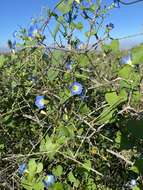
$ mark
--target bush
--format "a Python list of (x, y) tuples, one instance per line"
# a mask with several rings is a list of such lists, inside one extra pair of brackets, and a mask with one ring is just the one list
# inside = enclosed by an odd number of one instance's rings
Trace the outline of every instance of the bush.
[[(57, 7), (58, 11), (48, 11), (49, 19), (54, 18), (57, 22), (57, 27), (52, 35), (56, 43), (60, 32), (65, 41), (65, 47), (59, 46), (50, 47), (44, 44), (45, 37), (41, 31), (36, 28), (36, 33), (29, 34), (25, 29), (19, 32), (19, 36), (23, 39), (18, 51), (9, 54), (0, 56), (1, 77), (0, 82), (1, 106), (0, 110), (1, 114), (0, 153), (2, 158), (0, 162), (1, 177), (0, 188), (10, 188), (14, 184), (14, 189), (41, 190), (45, 188), (57, 190), (78, 189), (85, 190), (105, 189), (109, 190), (122, 189), (142, 189), (142, 184), (141, 179), (143, 162), (142, 159), (142, 140), (143, 136), (142, 127), (142, 53), (143, 45), (132, 49), (130, 54), (119, 51), (119, 42), (113, 39), (110, 44), (103, 40), (99, 40), (97, 32), (93, 29), (86, 34), (89, 43), (91, 36), (95, 37), (96, 41), (93, 47), (100, 46), (100, 52), (87, 44), (86, 48), (79, 48), (78, 41), (74, 35), (74, 31), (84, 31), (84, 23), (77, 22), (76, 18), (83, 14), (83, 18), (89, 21), (89, 26), (91, 27), (95, 16), (99, 19), (106, 15), (108, 8), (102, 9), (99, 2), (95, 5), (88, 7), (88, 5), (84, 6), (84, 2), (70, 1), (66, 4), (62, 1)], [(110, 38), (110, 29), (105, 26), (107, 35), (106, 40)], [(41, 25), (46, 27), (48, 23), (46, 19), (46, 25)], [(72, 32), (70, 37), (68, 31)], [(94, 10), (98, 10), (97, 14)]]

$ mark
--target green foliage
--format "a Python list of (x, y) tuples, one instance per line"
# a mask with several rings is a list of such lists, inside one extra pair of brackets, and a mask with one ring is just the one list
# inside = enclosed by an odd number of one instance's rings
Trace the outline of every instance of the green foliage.
[(113, 40), (110, 45), (111, 50), (116, 53), (117, 52), (119, 51), (119, 41), (117, 40)]
[(95, 29), (90, 31), (85, 32), (85, 36), (88, 37), (92, 36), (96, 34), (96, 30)]
[(35, 159), (30, 159), (28, 165), (28, 169), (24, 177), (23, 177), (21, 182), (23, 187), (27, 190), (32, 190), (34, 187), (34, 190), (44, 190), (44, 186), (42, 180), (42, 176), (39, 174), (42, 172), (43, 168), (43, 164), (39, 162), (40, 163), (36, 163)]
[[(100, 189), (111, 190), (129, 188), (129, 182), (131, 178), (137, 179), (137, 185), (133, 189), (142, 189), (141, 178), (143, 169), (142, 156), (143, 136), (142, 113), (142, 91), (141, 80), (143, 76), (142, 63), (143, 59), (142, 54), (143, 49), (141, 45), (130, 50), (132, 55), (132, 65), (121, 65), (120, 60), (124, 54), (119, 48), (120, 45), (118, 40), (110, 40), (110, 44), (105, 43), (110, 38), (110, 31), (105, 31), (105, 35), (103, 41), (98, 32), (104, 29), (103, 22), (106, 17), (108, 10), (105, 6), (101, 6), (100, 0), (96, 1), (96, 4), (88, 0), (84, 1), (62, 0), (57, 4), (53, 10), (48, 9), (45, 22), (41, 24), (41, 28), (46, 27), (48, 23), (47, 18), (51, 19), (54, 24), (55, 28), (49, 31), (54, 41), (54, 47), (47, 47), (44, 42), (45, 36), (41, 36), (44, 32), (34, 39), (28, 37), (26, 29), (21, 30), (19, 35), (23, 41), (20, 45), (19, 51), (0, 56), (0, 72), (1, 76), (0, 81), (1, 86), (0, 91), (1, 98), (0, 117), (1, 123), (0, 132), (0, 172), (2, 172), (0, 179), (0, 188), (7, 183), (13, 187), (13, 182), (16, 186), (16, 189), (39, 190), (44, 190), (44, 184), (43, 180), (47, 174), (53, 174), (56, 178), (55, 182), (47, 188), (50, 190), (69, 190), (73, 189), (77, 190), (93, 190)], [(70, 85), (76, 81), (81, 84), (83, 88), (80, 95), (72, 95)], [(35, 97), (44, 95), (44, 103), (45, 107), (41, 110), (35, 105)], [(18, 172), (18, 165), (23, 162), (27, 163), (27, 167), (22, 177)], [(78, 32), (83, 35), (85, 34), (87, 42), (81, 43)], [(67, 63), (72, 63), (71, 68), (67, 69)], [(95, 50), (100, 44), (100, 51)], [(41, 18), (36, 22), (40, 22), (45, 18)], [(96, 43), (91, 45), (91, 41)]]
[(141, 46), (138, 46), (134, 48), (133, 47), (132, 54), (133, 64), (142, 64), (143, 62), (143, 56), (142, 51), (143, 53), (143, 45), (139, 45)]
[(69, 0), (68, 3), (62, 0), (60, 4), (59, 2), (58, 8), (61, 12), (62, 14), (66, 14), (67, 13), (71, 10), (71, 6), (73, 2), (73, 0)]
[(75, 29), (82, 30), (83, 28), (83, 24), (80, 22), (76, 23), (72, 22), (71, 25), (71, 29)]
[(120, 82), (121, 88), (130, 88), (128, 89), (133, 88), (131, 89), (137, 88), (140, 82), (141, 77), (140, 76), (135, 70), (134, 68), (129, 65), (126, 65), (126, 66), (122, 68), (119, 72), (119, 76), (123, 78), (125, 80), (121, 80), (121, 84)]
[(80, 182), (79, 180), (75, 178), (74, 174), (71, 172), (68, 174), (68, 178), (69, 180), (73, 185), (73, 187), (78, 187)]
[(0, 55), (0, 68), (3, 67), (3, 66), (7, 59), (6, 58), (4, 55)]
[(119, 45), (120, 45), (118, 40), (112, 40), (110, 44), (104, 44), (102, 47), (105, 52), (112, 51), (114, 53), (118, 53), (119, 51)]
[(137, 138), (142, 139), (143, 139), (143, 121), (141, 120), (137, 121), (131, 120), (129, 122), (128, 120), (127, 127), (128, 131), (134, 136)]
[(111, 107), (113, 105), (115, 104), (119, 101), (123, 102), (127, 100), (127, 94), (125, 90), (123, 89), (122, 89), (119, 94), (118, 96), (116, 92), (110, 92), (105, 94), (105, 99)]
[(58, 177), (60, 177), (63, 173), (63, 167), (60, 165), (57, 166), (57, 167), (53, 169), (53, 174)]
[(52, 159), (58, 149), (59, 145), (57, 141), (56, 143), (52, 142), (52, 139), (47, 135), (46, 138), (41, 141), (40, 147), (40, 151), (45, 152), (46, 152), (49, 158)]

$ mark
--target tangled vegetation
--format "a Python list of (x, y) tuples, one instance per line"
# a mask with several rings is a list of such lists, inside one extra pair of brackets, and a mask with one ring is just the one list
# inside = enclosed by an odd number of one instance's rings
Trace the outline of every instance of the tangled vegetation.
[[(16, 35), (24, 41), (17, 43), (19, 50), (15, 52), (15, 43), (9, 42), (12, 52), (9, 54), (0, 56), (0, 93), (1, 97), (0, 110), (0, 189), (16, 189), (39, 190), (47, 189), (60, 190), (112, 190), (131, 189), (138, 190), (143, 189), (143, 157), (142, 153), (143, 137), (142, 110), (143, 110), (142, 99), (143, 85), (142, 83), (143, 71), (142, 65), (143, 61), (143, 46), (141, 45), (127, 51), (122, 52), (119, 48), (119, 41), (111, 39), (110, 32), (114, 26), (111, 23), (105, 27), (104, 37), (102, 39), (99, 35), (98, 30), (103, 27), (102, 23), (107, 13), (113, 6), (101, 8), (100, 0), (93, 4), (87, 0), (84, 6), (84, 1), (70, 0), (66, 2), (60, 1), (52, 11), (48, 8), (48, 15), (39, 31), (35, 24), (30, 27), (29, 31), (23, 29)], [(57, 25), (55, 29), (51, 34), (56, 45), (50, 48), (45, 42), (47, 36), (43, 34), (51, 19), (55, 19)], [(89, 31), (84, 32), (87, 39), (86, 43), (81, 45), (80, 40), (75, 37), (75, 31), (84, 31), (84, 24), (77, 19), (81, 16), (89, 23)], [(57, 40), (61, 34), (63, 44)], [(95, 43), (89, 42), (95, 38)], [(110, 43), (105, 42), (110, 38)], [(96, 49), (100, 47), (100, 51)]]

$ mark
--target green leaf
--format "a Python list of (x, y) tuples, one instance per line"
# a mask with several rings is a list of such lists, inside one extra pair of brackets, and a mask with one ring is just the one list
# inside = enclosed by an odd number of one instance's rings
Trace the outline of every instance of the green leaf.
[(109, 95), (106, 95), (106, 97), (110, 104), (111, 105), (105, 108), (104, 109), (100, 115), (96, 118), (96, 124), (99, 125), (97, 124), (112, 123), (114, 120), (113, 114), (116, 110), (117, 112), (117, 106), (119, 105), (127, 99), (127, 96), (123, 97), (123, 94), (126, 92), (122, 91), (120, 94), (119, 98), (116, 98), (116, 94), (115, 93), (111, 94), (113, 99), (110, 100)]
[(57, 50), (55, 50), (52, 54), (51, 66), (53, 66), (53, 70), (55, 66), (59, 66), (62, 61), (63, 53), (61, 51)]
[(87, 182), (86, 190), (97, 190), (97, 187), (94, 181), (94, 179), (88, 177)]
[(77, 58), (79, 63), (81, 67), (84, 67), (89, 65), (89, 60), (87, 56), (85, 55), (79, 55)]
[(34, 175), (36, 173), (37, 165), (35, 159), (30, 159), (28, 165), (28, 170), (30, 174), (30, 175)]
[(133, 149), (133, 147), (137, 146), (135, 139), (131, 136), (130, 135), (127, 139), (127, 136), (130, 134), (128, 132), (124, 133), (126, 134), (122, 133), (121, 136), (120, 149), (123, 150), (127, 149), (125, 150)]
[(134, 165), (135, 166), (138, 168), (139, 172), (143, 175), (143, 159), (142, 158), (137, 160), (136, 161)]
[(109, 109), (111, 108), (109, 107), (107, 108), (105, 108), (101, 114), (97, 119), (96, 124), (99, 125), (105, 124), (108, 123), (112, 123), (113, 121), (113, 114), (116, 110), (116, 108)]
[(85, 32), (85, 36), (88, 37), (92, 36), (96, 34), (96, 30), (94, 29), (91, 31), (89, 31)]
[(69, 90), (66, 90), (59, 92), (60, 102), (62, 104), (68, 100), (71, 96), (70, 91)]
[(127, 94), (125, 90), (123, 88), (119, 93), (119, 94), (118, 96), (116, 92), (110, 92), (105, 94), (105, 99), (108, 103), (110, 106), (114, 104), (117, 104), (115, 103), (119, 101), (123, 102), (127, 100)]
[(143, 45), (139, 45), (141, 46), (138, 46), (132, 49), (132, 60), (133, 64), (138, 64), (143, 63)]
[(133, 69), (130, 65), (125, 65), (119, 72), (119, 77), (123, 78), (124, 79), (120, 81), (120, 84), (121, 88), (133, 88), (139, 86), (140, 80), (140, 75), (134, 71), (134, 67)]
[(68, 175), (68, 178), (71, 183), (76, 183), (76, 179), (71, 171)]
[(70, 137), (70, 133), (67, 127), (62, 125), (61, 127), (60, 125), (60, 135), (62, 135), (66, 137)]
[(90, 160), (86, 160), (84, 163), (84, 166), (83, 167), (89, 171), (90, 171), (91, 167), (91, 161)]
[(99, 125), (107, 123), (111, 123), (115, 120), (114, 119), (113, 115), (116, 110), (117, 112), (117, 106), (121, 104), (121, 103), (125, 101), (123, 98), (121, 98), (118, 100), (113, 104), (105, 108), (104, 109), (101, 114), (97, 117), (95, 121), (97, 125)]
[(58, 177), (60, 177), (62, 175), (63, 171), (63, 167), (60, 165), (57, 166), (57, 167), (52, 170), (54, 175)]
[(41, 141), (40, 147), (40, 151), (44, 152), (48, 152), (47, 153), (48, 156), (51, 160), (55, 154), (56, 153), (59, 146), (59, 144), (58, 143), (54, 143), (52, 142), (52, 138), (50, 138), (47, 134), (46, 138)]
[(32, 183), (26, 179), (24, 178), (22, 178), (21, 183), (22, 187), (24, 187), (24, 189), (29, 190), (33, 190), (33, 183)]
[(121, 142), (121, 132), (119, 130), (116, 134), (115, 142), (118, 144), (122, 143)]
[(83, 24), (80, 22), (76, 23), (72, 22), (71, 25), (72, 30), (73, 29), (77, 28), (75, 29), (82, 30), (83, 28)]
[(141, 139), (143, 139), (143, 120), (129, 120), (127, 124), (127, 128), (130, 133), (135, 137)]
[(68, 127), (67, 125), (70, 135), (71, 138), (75, 136), (75, 131), (77, 131), (77, 129), (74, 125), (73, 122), (75, 121), (71, 120), (68, 125)]
[(54, 190), (64, 190), (63, 185), (64, 184), (58, 182), (53, 185)]
[(7, 59), (3, 56), (5, 55), (0, 55), (0, 68), (3, 66), (6, 60)]
[(139, 174), (139, 170), (138, 167), (134, 166), (133, 166), (129, 169), (132, 171), (138, 174)]
[(141, 190), (140, 187), (136, 186), (131, 189), (133, 190)]
[(96, 8), (96, 4), (92, 4), (89, 8), (88, 10), (93, 13), (95, 12)]
[(46, 140), (45, 147), (47, 152), (51, 152), (56, 151), (57, 147), (57, 144), (53, 143), (49, 137), (47, 135)]
[(115, 103), (119, 100), (119, 97), (118, 97), (116, 92), (110, 92), (105, 94), (105, 100), (109, 103), (107, 104), (111, 105)]
[(115, 53), (119, 52), (119, 45), (120, 45), (118, 40), (111, 40), (113, 41), (109, 44), (104, 44), (102, 47), (103, 50), (107, 52), (109, 51), (113, 51)]
[(68, 3), (63, 1), (60, 3), (59, 3), (58, 7), (57, 7), (60, 12), (64, 14), (68, 13), (71, 9), (71, 7), (73, 0), (69, 0), (71, 1), (68, 1)]
[(44, 184), (42, 183), (42, 179), (41, 182), (38, 182), (33, 185), (33, 189), (36, 190), (44, 190)]
[(78, 179), (75, 178), (72, 172), (71, 171), (68, 175), (68, 178), (70, 182), (74, 184), (75, 187), (78, 187), (80, 183)]
[(87, 105), (85, 103), (82, 107), (81, 105), (80, 112), (84, 114), (89, 114), (91, 111)]
[(49, 81), (53, 81), (58, 75), (59, 73), (59, 71), (54, 69), (55, 68), (50, 68), (47, 73), (47, 76)]
[(87, 7), (82, 5), (80, 7), (81, 10), (87, 10)]
[(134, 76), (132, 76), (134, 72), (134, 70), (130, 65), (126, 65), (120, 70), (118, 75), (123, 78), (128, 80), (129, 79), (133, 81), (134, 78), (131, 78)]
[(112, 40), (112, 41), (110, 45), (111, 50), (114, 52), (118, 52), (119, 50), (119, 40)]
[(4, 149), (4, 144), (0, 144), (0, 150)]
[(42, 172), (43, 168), (43, 164), (42, 163), (38, 163), (37, 165), (37, 169), (36, 173), (38, 173)]
[(110, 47), (111, 46), (107, 44), (103, 44), (102, 47), (103, 51), (107, 52), (111, 50)]
[(138, 91), (133, 91), (132, 98), (131, 96), (131, 101), (133, 104), (134, 105), (140, 104), (139, 103), (141, 99), (141, 95), (142, 96), (140, 92)]
[(83, 29), (83, 24), (80, 22), (79, 22), (75, 25), (76, 29), (81, 30)]

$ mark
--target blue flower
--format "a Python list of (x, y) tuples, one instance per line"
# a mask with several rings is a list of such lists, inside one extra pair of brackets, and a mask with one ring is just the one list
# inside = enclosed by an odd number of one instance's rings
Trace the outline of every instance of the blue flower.
[(35, 104), (40, 110), (44, 108), (45, 108), (45, 103), (44, 96), (36, 96)]
[(36, 76), (32, 75), (33, 76), (29, 76), (28, 79), (29, 80), (33, 82), (34, 83), (35, 83), (39, 80), (38, 79)]
[(29, 27), (28, 32), (28, 37), (33, 38), (34, 38), (39, 34), (39, 30), (37, 24), (33, 24)]
[(55, 183), (56, 179), (54, 175), (53, 175), (47, 174), (49, 175), (45, 175), (47, 176), (43, 179), (43, 183), (46, 188), (47, 188), (51, 186)]
[(121, 58), (121, 64), (127, 64), (132, 65), (131, 55), (129, 54)]
[(134, 179), (133, 178), (130, 182), (130, 183), (132, 187), (136, 186), (136, 180)]
[(74, 64), (70, 61), (69, 60), (66, 64), (66, 69), (69, 73), (72, 69), (72, 65)]
[(17, 31), (15, 30), (12, 35), (14, 39), (13, 43), (12, 44), (14, 50), (16, 47), (16, 41), (17, 35)]
[(13, 38), (17, 38), (17, 32), (16, 29), (13, 33)]
[(12, 43), (12, 48), (14, 51), (16, 47), (16, 43), (17, 31), (14, 31), (12, 35), (14, 39)]
[(12, 49), (15, 49), (16, 47), (16, 40), (14, 40), (12, 44)]
[(20, 175), (23, 175), (25, 172), (27, 168), (27, 167), (26, 163), (23, 163), (19, 165), (18, 171)]
[(110, 30), (112, 30), (114, 28), (114, 24), (112, 23), (110, 23), (105, 26)]
[(70, 87), (70, 91), (72, 95), (81, 95), (83, 90), (83, 86), (79, 83), (77, 82), (73, 82)]
[(114, 7), (116, 8), (120, 8), (119, 1), (120, 0), (114, 0)]

